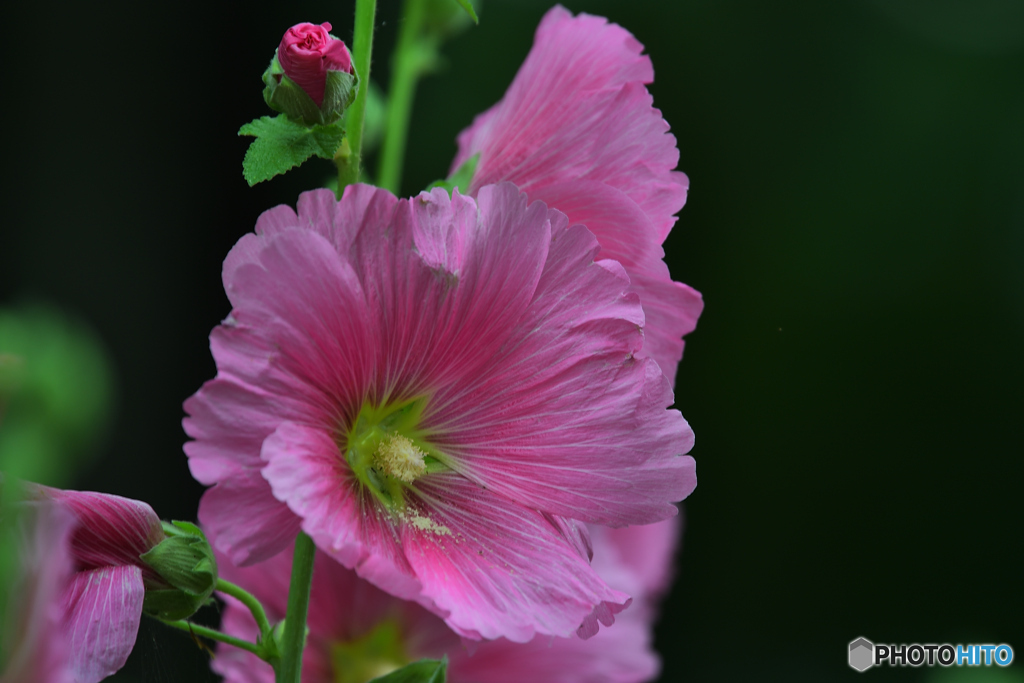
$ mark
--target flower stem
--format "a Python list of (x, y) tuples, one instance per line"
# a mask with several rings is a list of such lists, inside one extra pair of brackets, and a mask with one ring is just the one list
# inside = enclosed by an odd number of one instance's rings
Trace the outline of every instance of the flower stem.
[(176, 621), (163, 621), (161, 622), (171, 627), (197, 636), (201, 636), (212, 640), (222, 642), (250, 652), (264, 659), (265, 655), (262, 648), (258, 645), (223, 633), (219, 631), (183, 620)]
[(376, 0), (356, 0), (353, 41), (353, 56), (354, 66), (359, 78), (359, 87), (357, 96), (351, 107), (345, 139), (335, 156), (335, 161), (338, 168), (338, 186), (337, 195), (340, 199), (345, 186), (359, 182), (361, 170), (361, 151), (367, 95), (370, 79), (370, 71), (376, 4)]
[(219, 577), (216, 586), (216, 590), (237, 599), (241, 602), (250, 610), (259, 629), (261, 641), (266, 642), (271, 636), (271, 627), (265, 611), (262, 605), (255, 596), (236, 585)]
[(301, 531), (296, 539), (283, 637), (280, 646), (281, 656), (280, 665), (277, 672), (277, 683), (300, 683), (303, 650), (306, 633), (306, 625), (315, 552), (315, 546), (311, 538)]
[(424, 10), (424, 0), (405, 0), (402, 23), (392, 61), (392, 72), (389, 87), (385, 133), (382, 147), (378, 184), (396, 194), (399, 192), (409, 123), (417, 82), (435, 56), (433, 46), (419, 37)]

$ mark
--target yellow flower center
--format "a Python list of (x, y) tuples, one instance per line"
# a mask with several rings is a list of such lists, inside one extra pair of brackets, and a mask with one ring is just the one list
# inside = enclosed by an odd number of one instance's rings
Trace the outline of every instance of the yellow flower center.
[(419, 448), (408, 438), (400, 434), (387, 434), (379, 443), (373, 457), (374, 466), (384, 474), (395, 478), (407, 483), (411, 483), (426, 472), (425, 452)]
[(427, 397), (419, 397), (407, 401), (376, 406), (368, 402), (362, 406), (354, 422), (343, 432), (338, 435), (338, 444), (349, 466), (364, 490), (372, 494), (391, 512), (400, 516), (406, 513), (406, 490), (424, 475), (448, 468), (447, 457), (432, 444), (431, 433), (422, 427), (422, 418), (427, 402)]

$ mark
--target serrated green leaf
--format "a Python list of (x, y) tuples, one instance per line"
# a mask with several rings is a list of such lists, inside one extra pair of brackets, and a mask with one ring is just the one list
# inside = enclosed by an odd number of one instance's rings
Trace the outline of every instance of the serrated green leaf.
[(409, 664), (384, 676), (372, 679), (369, 683), (445, 683), (446, 677), (447, 658), (440, 660), (423, 659)]
[(307, 126), (297, 122), (282, 114), (276, 117), (262, 117), (243, 126), (239, 131), (239, 136), (256, 136), (243, 159), (243, 175), (250, 186), (284, 173), (301, 164), (314, 155), (327, 159), (332, 159), (344, 136), (344, 128), (340, 121), (330, 125)]
[(479, 20), (477, 15), (475, 12), (470, 0), (456, 0), (461, 7), (466, 11), (475, 24), (479, 25)]

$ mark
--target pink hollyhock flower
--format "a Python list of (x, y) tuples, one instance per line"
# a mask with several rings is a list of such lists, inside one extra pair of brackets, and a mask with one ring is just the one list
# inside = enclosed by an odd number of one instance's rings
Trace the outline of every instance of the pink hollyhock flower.
[[(318, 551), (315, 562), (309, 613), (309, 635), (304, 653), (302, 683), (334, 683), (338, 681), (365, 681), (422, 658), (449, 657), (448, 683), (637, 683), (655, 678), (660, 664), (652, 646), (653, 606), (663, 586), (649, 578), (667, 576), (678, 533), (677, 517), (652, 525), (613, 531), (594, 528), (595, 565), (614, 586), (636, 593), (635, 604), (618, 616), (615, 625), (590, 639), (539, 637), (525, 644), (503, 639), (483, 642), (469, 648), (435, 616), (415, 603), (400, 600), (384, 593)], [(290, 553), (282, 553), (266, 562), (242, 569), (221, 561), (226, 578), (252, 592), (265, 605), (272, 620), (284, 618), (291, 567)], [(221, 644), (211, 667), (229, 683), (273, 683), (273, 668), (251, 653)], [(252, 641), (259, 633), (248, 609), (228, 596), (221, 629), (234, 636)], [(656, 552), (635, 554), (636, 545), (652, 543)]]
[(73, 562), (70, 553), (70, 539), (75, 520), (68, 510), (54, 503), (33, 503), (18, 506), (18, 520), (14, 525), (19, 535), (16, 551), (20, 561), (15, 579), (8, 587), (6, 614), (0, 614), (0, 654), (6, 656), (0, 676), (0, 683), (75, 683), (75, 673), (71, 664), (71, 645), (63, 630), (66, 609), (61, 598), (74, 573)]
[(477, 201), (438, 189), (406, 201), (371, 186), (350, 186), (339, 203), (328, 190), (304, 193), (295, 212), (287, 206), (269, 210), (227, 256), (223, 276), (233, 313), (210, 337), (219, 374), (185, 403), (190, 471), (203, 484), (214, 484), (200, 503), (199, 518), (236, 564), (265, 561), (286, 547), (302, 527), (326, 553), (393, 595), (422, 601), (466, 637), (528, 640), (536, 633), (564, 636), (574, 632), (593, 611), (607, 624), (629, 597), (609, 587), (590, 567), (585, 522), (619, 526), (654, 522), (676, 514), (673, 504), (696, 486), (690, 428), (671, 404), (672, 392), (655, 361), (635, 357), (643, 342), (643, 314), (619, 263), (595, 259), (599, 245), (583, 226), (569, 227), (565, 215), (528, 201), (511, 183), (479, 189)]
[(26, 485), (30, 497), (55, 502), (72, 513), (75, 524), (70, 536), (70, 553), (74, 563), (74, 572), (63, 593), (64, 614), (61, 626), (70, 647), (71, 666), (79, 683), (90, 683), (102, 680), (120, 669), (133, 649), (142, 615), (146, 585), (167, 586), (160, 576), (138, 558), (166, 538), (160, 521), (150, 506), (142, 502), (108, 494), (62, 490), (36, 485)]
[(515, 183), (532, 201), (539, 200), (567, 215), (571, 224), (583, 223), (596, 235), (601, 247), (600, 257), (618, 260), (624, 267), (641, 299), (646, 317), (644, 354), (654, 358), (672, 383), (684, 348), (682, 337), (693, 330), (704, 305), (699, 293), (686, 285), (671, 280), (661, 247), (686, 199), (689, 179), (676, 169), (679, 156), (676, 141), (644, 85), (654, 80), (651, 60), (641, 53), (644, 47), (629, 32), (603, 18), (581, 14), (575, 17), (558, 5), (545, 14), (537, 30), (534, 45), (501, 102), (479, 116), (458, 137), (459, 150), (452, 165), (452, 172), (473, 156), (480, 155), (469, 191), (474, 197), (481, 187), (504, 180)]
[(319, 108), (323, 104), (328, 70), (353, 73), (351, 56), (344, 42), (330, 35), (331, 24), (326, 22), (318, 26), (310, 23), (300, 23), (288, 29), (284, 35), (277, 50), (277, 58), (285, 74), (305, 91)]

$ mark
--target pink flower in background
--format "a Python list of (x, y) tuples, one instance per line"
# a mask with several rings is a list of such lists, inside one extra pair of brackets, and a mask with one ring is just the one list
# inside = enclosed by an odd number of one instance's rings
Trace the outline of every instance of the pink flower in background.
[(682, 337), (694, 329), (703, 306), (699, 292), (670, 278), (661, 247), (686, 199), (688, 178), (675, 170), (679, 156), (676, 141), (644, 85), (653, 81), (653, 68), (641, 45), (629, 32), (603, 18), (581, 14), (575, 17), (558, 5), (546, 14), (537, 30), (534, 45), (502, 100), (477, 118), (458, 138), (459, 149), (452, 166), (452, 172), (475, 154), (481, 154), (469, 191), (474, 196), (483, 186), (502, 181), (513, 181), (532, 201), (539, 200), (567, 215), (571, 224), (583, 223), (596, 235), (601, 247), (600, 257), (618, 260), (625, 268), (642, 303), (646, 318), (644, 354), (655, 358), (672, 383), (683, 349)]
[(71, 645), (63, 630), (66, 609), (61, 599), (75, 572), (70, 552), (70, 542), (75, 520), (69, 511), (54, 503), (35, 503), (18, 506), (19, 519), (14, 525), (20, 536), (15, 547), (20, 561), (14, 581), (8, 587), (6, 614), (0, 613), (0, 652), (6, 656), (0, 678), (1, 683), (74, 683), (76, 679), (71, 664)]
[(52, 501), (72, 514), (74, 522), (69, 548), (74, 570), (63, 592), (62, 631), (66, 637), (70, 655), (70, 664), (78, 683), (95, 683), (121, 669), (134, 646), (142, 614), (146, 582), (167, 585), (139, 557), (165, 538), (160, 521), (150, 506), (142, 502), (107, 494), (64, 490), (35, 485), (26, 485), (29, 496), (38, 500)]
[(234, 310), (210, 337), (219, 374), (185, 403), (190, 469), (199, 482), (216, 485), (204, 494), (199, 517), (236, 564), (264, 561), (287, 547), (301, 527), (321, 549), (381, 588), (404, 599), (418, 599), (464, 636), (528, 641), (535, 633), (569, 636), (594, 612), (607, 624), (629, 597), (610, 587), (590, 568), (586, 522), (617, 526), (652, 523), (676, 514), (674, 505), (696, 486), (690, 429), (679, 413), (668, 409), (673, 394), (656, 362), (636, 357), (643, 342), (643, 312), (619, 263), (595, 259), (599, 246), (583, 225), (570, 227), (564, 215), (527, 200), (511, 183), (479, 189), (477, 201), (438, 189), (407, 201), (367, 185), (350, 186), (339, 203), (328, 190), (302, 194), (296, 211), (282, 205), (261, 215), (254, 234), (243, 237), (224, 261), (224, 284)]
[[(653, 608), (663, 586), (650, 581), (650, 576), (667, 576), (678, 535), (678, 517), (644, 527), (630, 527), (614, 531), (593, 529), (596, 568), (614, 587), (635, 593), (634, 604), (620, 614), (614, 625), (591, 639), (539, 637), (525, 644), (502, 639), (480, 643), (469, 648), (437, 617), (416, 604), (386, 594), (319, 552), (315, 563), (309, 614), (309, 634), (304, 654), (303, 683), (329, 683), (368, 680), (417, 659), (449, 657), (448, 683), (637, 683), (655, 678), (660, 665), (652, 646)], [(226, 578), (253, 593), (264, 604), (272, 621), (284, 618), (292, 559), (286, 551), (266, 562), (247, 568), (237, 568), (222, 560)], [(229, 683), (274, 683), (272, 667), (250, 653), (221, 644), (211, 667)], [(249, 611), (228, 596), (221, 628), (231, 635), (251, 640), (259, 634)], [(636, 546), (649, 544), (654, 552), (636, 553)]]
[(319, 108), (323, 103), (328, 70), (353, 73), (351, 56), (343, 41), (328, 35), (332, 25), (326, 22), (318, 26), (310, 23), (300, 23), (288, 29), (282, 39), (277, 51), (277, 58), (286, 75), (306, 92)]

